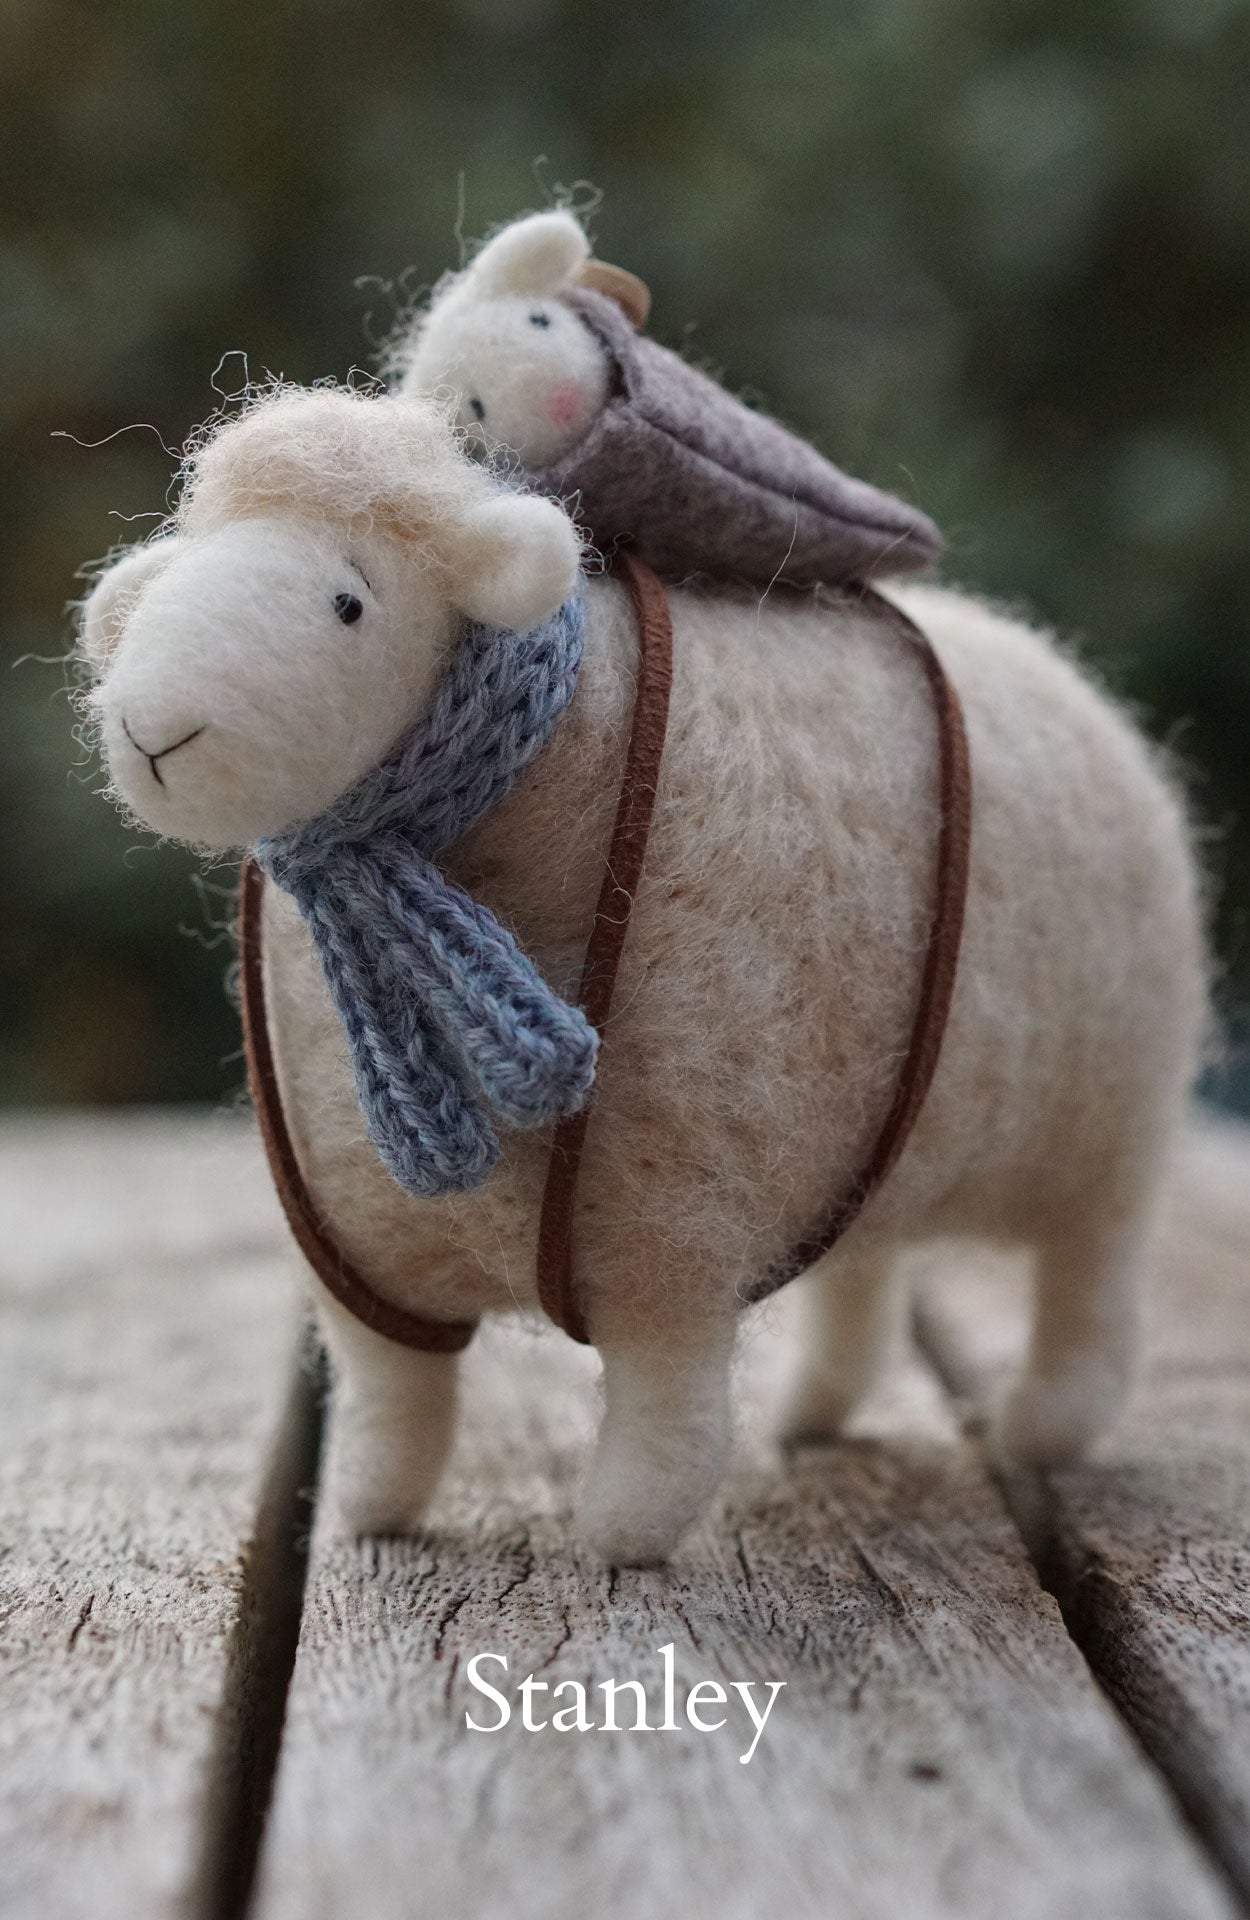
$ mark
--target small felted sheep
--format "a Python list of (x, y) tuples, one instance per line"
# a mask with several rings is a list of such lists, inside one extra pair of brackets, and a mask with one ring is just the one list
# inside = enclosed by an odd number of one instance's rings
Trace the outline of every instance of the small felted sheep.
[(575, 1005), (640, 699), (658, 694), (639, 641), (661, 610), (611, 575), (580, 579), (577, 538), (557, 505), (497, 488), (430, 403), (321, 389), (263, 397), (198, 447), (170, 530), (105, 573), (84, 607), (81, 644), (97, 676), (90, 700), (116, 800), (155, 832), (211, 849), (250, 848), (265, 868), (263, 1012), (297, 1180), (311, 1197), (301, 1244), (337, 1252), (377, 1311), (313, 1286), (337, 1375), (327, 1478), (343, 1524), (364, 1530), (417, 1528), (451, 1440), (457, 1359), (385, 1336), (389, 1319), (441, 1330), (536, 1304), (540, 1205), (551, 1167), (551, 1127), (588, 1123), (571, 1237), (580, 1311), (603, 1361), (604, 1419), (578, 1511), (582, 1533), (609, 1562), (661, 1560), (713, 1495), (730, 1445), (730, 1365), (741, 1308), (859, 1181), (897, 1093), (925, 992), (941, 853), (944, 734), (934, 692), (943, 668), (962, 700), (973, 768), (971, 858), (962, 949), (937, 1070), (899, 1161), (814, 1277), (810, 1347), (789, 1420), (794, 1432), (833, 1432), (864, 1393), (878, 1363), (900, 1249), (938, 1234), (985, 1235), (1037, 1250), (1036, 1327), (1026, 1369), (1003, 1414), (1004, 1444), (1036, 1461), (1079, 1456), (1116, 1416), (1128, 1383), (1155, 1198), (1192, 1071), (1205, 1002), (1191, 854), (1174, 799), (1138, 735), (1044, 638), (954, 593), (916, 586), (895, 593), (937, 651), (934, 681), (904, 619), (867, 596), (672, 589), (672, 713), (611, 1019), (598, 1037)]
[(525, 217), (497, 233), (462, 272), (445, 280), (396, 353), (401, 392), (445, 398), (472, 444), (490, 455), (518, 459), (530, 485), (565, 501), (602, 552), (626, 542), (669, 579), (699, 573), (754, 582), (806, 584), (905, 574), (929, 566), (941, 550), (941, 537), (925, 515), (860, 480), (849, 477), (771, 419), (746, 407), (707, 375), (642, 333), (650, 296), (636, 277), (591, 258), (587, 237), (572, 213), (557, 210)]

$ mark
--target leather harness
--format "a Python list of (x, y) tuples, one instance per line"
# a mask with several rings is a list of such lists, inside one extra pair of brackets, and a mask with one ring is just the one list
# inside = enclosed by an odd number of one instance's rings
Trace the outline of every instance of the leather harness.
[[(907, 615), (868, 586), (856, 589), (918, 656), (930, 689), (939, 741), (939, 820), (933, 916), (909, 1043), (888, 1112), (866, 1159), (851, 1186), (795, 1248), (748, 1289), (743, 1304), (762, 1300), (812, 1265), (840, 1239), (897, 1163), (928, 1091), (938, 1061), (953, 993), (966, 903), (971, 833), (971, 769), (960, 699), (929, 639)], [(380, 1336), (419, 1350), (449, 1355), (466, 1347), (478, 1323), (437, 1320), (403, 1308), (379, 1295), (335, 1242), (309, 1191), (290, 1137), (275, 1067), (264, 998), (261, 913), (265, 876), (250, 859), (242, 873), (239, 926), (243, 1031), (250, 1090), (274, 1184), (294, 1238), (322, 1284), (343, 1307)], [(618, 807), (580, 983), (579, 1005), (602, 1035), (605, 1028), (643, 866), (658, 789), (672, 678), (672, 621), (666, 590), (649, 566), (626, 549), (613, 562), (630, 591), (638, 624), (639, 654), (636, 693)], [(573, 1233), (580, 1162), (591, 1115), (591, 1103), (555, 1126), (539, 1222), (537, 1253), (538, 1298), (546, 1316), (578, 1342), (591, 1340), (574, 1271)]]

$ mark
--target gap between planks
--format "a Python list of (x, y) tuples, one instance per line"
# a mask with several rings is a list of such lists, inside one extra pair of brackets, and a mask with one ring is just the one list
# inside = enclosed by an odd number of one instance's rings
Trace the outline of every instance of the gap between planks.
[[(302, 1630), (256, 1892), (255, 1920), (339, 1920), (353, 1912), (406, 1920), (414, 1899), (454, 1920), (613, 1915), (615, 1919), (960, 1920), (1181, 1919), (1236, 1911), (1154, 1775), (1090, 1678), (972, 1450), (959, 1440), (932, 1375), (914, 1363), (854, 1441), (804, 1450), (780, 1472), (753, 1429), (719, 1512), (662, 1572), (611, 1572), (592, 1565), (569, 1537), (569, 1495), (593, 1427), (593, 1361), (549, 1335), (498, 1327), (480, 1337), (467, 1362), (466, 1414), (456, 1454), (424, 1539), (349, 1542), (315, 1531)], [(731, 1738), (583, 1735), (467, 1734), (463, 1713), (486, 1706), (465, 1684), (467, 1658), (489, 1648), (510, 1655), (510, 1678), (655, 1679), (657, 1647), (675, 1644), (680, 1698), (697, 1679), (789, 1680), (789, 1691), (747, 1771)], [(760, 1319), (746, 1342), (757, 1415), (769, 1398), (785, 1343)]]
[[(518, 1861), (565, 1875), (537, 1884), (533, 1910), (695, 1915), (706, 1909), (693, 1874), (699, 1850), (722, 1849), (717, 1914), (942, 1915), (1099, 1913), (1207, 1916), (1231, 1912), (1124, 1736), (1077, 1674), (1058, 1621), (1049, 1629), (1015, 1569), (1018, 1542), (977, 1485), (979, 1468), (927, 1453), (923, 1438), (808, 1451), (785, 1475), (747, 1463), (720, 1518), (672, 1573), (608, 1575), (581, 1563), (567, 1541), (567, 1488), (591, 1429), (576, 1363), (558, 1343), (508, 1334), (477, 1377), (500, 1396), (488, 1418), (477, 1412), (431, 1542), (317, 1543), (302, 1614), (299, 1593), (315, 1439), (317, 1391), (301, 1370), (267, 1468), (225, 1662), (198, 1859), (175, 1906), (136, 1904), (128, 1910), (242, 1920), (257, 1848), (256, 1920), (295, 1915), (410, 1914), (414, 1868), (453, 1916), (529, 1911), (508, 1897)], [(750, 1774), (693, 1763), (672, 1768), (595, 1761), (565, 1771), (525, 1749), (458, 1775), (465, 1743), (457, 1662), (501, 1634), (519, 1656), (589, 1678), (668, 1635), (681, 1641), (683, 1682), (792, 1657), (810, 1692), (797, 1738), (786, 1738), (779, 1771), (763, 1748)], [(213, 1247), (219, 1260), (259, 1250), (257, 1286), (272, 1286), (273, 1219), (248, 1182), (166, 1203), (162, 1179), (141, 1227), (193, 1277)], [(55, 1225), (70, 1263), (97, 1251), (98, 1218), (82, 1209)], [(117, 1149), (101, 1156), (100, 1208), (115, 1207)], [(1036, 1719), (1034, 1738), (1012, 1742), (1003, 1702)], [(87, 1647), (102, 1629), (86, 1601), (70, 1637)], [(1031, 1824), (1011, 1795), (1018, 1769), (1041, 1811)], [(986, 1749), (980, 1769), (960, 1750), (960, 1716)], [(86, 1123), (61, 1143), (82, 1180)], [(1118, 1891), (1116, 1853), (1131, 1835), (1136, 1854)], [(284, 1736), (283, 1708), (296, 1631), (302, 1636)], [(477, 1822), (463, 1828), (457, 1783), (469, 1788)], [(944, 1612), (973, 1608), (952, 1642)], [(1005, 1800), (990, 1793), (995, 1767), (1004, 1775)], [(47, 1199), (31, 1181), (29, 1205), (41, 1213)], [(276, 1798), (266, 1819), (269, 1776), (277, 1764)], [(489, 1903), (464, 1904), (475, 1879)], [(929, 1406), (929, 1441), (946, 1416)], [(838, 1665), (855, 1667), (848, 1692)]]
[(301, 1340), (263, 1488), (243, 1574), (237, 1614), (229, 1646), (215, 1751), (211, 1762), (200, 1859), (189, 1888), (188, 1905), (194, 1920), (241, 1920), (249, 1908), (279, 1754), (286, 1698), (300, 1632), (311, 1532), (317, 1499), (326, 1384), (324, 1360), (309, 1327)]
[(91, 1920), (103, 1912), (147, 1920), (200, 1920), (212, 1876), (204, 1819), (245, 1776), (250, 1691), (269, 1638), (256, 1582), (272, 1566), (301, 1450), (295, 1425), (282, 1421), (299, 1314), (280, 1220), (249, 1128), (205, 1116), (163, 1111), (107, 1120), (98, 1115), (25, 1117), (0, 1123), (0, 1314), (0, 1906), (8, 1920)]
[[(991, 1468), (995, 1485), (1025, 1544), (1044, 1588), (1058, 1603), (1068, 1633), (1123, 1719), (1171, 1800), (1191, 1826), (1233, 1898), (1250, 1896), (1243, 1800), (1238, 1798), (1238, 1779), (1229, 1780), (1220, 1729), (1203, 1725), (1204, 1702), (1194, 1694), (1193, 1674), (1168, 1672), (1167, 1651), (1149, 1643), (1149, 1610), (1160, 1598), (1146, 1590), (1143, 1597), (1116, 1579), (1115, 1567), (1099, 1563), (1099, 1544), (1072, 1519), (1072, 1476), (1051, 1477)], [(1197, 1322), (1190, 1328), (1187, 1361), (1199, 1394), (1213, 1372), (1231, 1373), (1240, 1389), (1247, 1385), (1246, 1352), (1228, 1351), (1228, 1327), (1236, 1325), (1239, 1304), (1243, 1337), (1250, 1265), (1250, 1203), (1246, 1199), (1250, 1136), (1235, 1129), (1199, 1129), (1190, 1145), (1183, 1182), (1188, 1201), (1177, 1207), (1165, 1245), (1164, 1335), (1174, 1331), (1178, 1312)], [(1000, 1377), (1006, 1351), (1020, 1348), (1019, 1314), (1009, 1332), (1013, 1309), (1000, 1302), (972, 1338), (967, 1321), (949, 1306), (968, 1286), (957, 1261), (947, 1272), (947, 1311), (943, 1319), (941, 1281), (922, 1298), (916, 1324), (924, 1353), (955, 1400), (974, 1407), (973, 1427), (983, 1429), (989, 1391)], [(526, 1527), (508, 1550), (505, 1577), (495, 1600), (501, 1644), (522, 1648), (528, 1639), (524, 1617), (509, 1622), (505, 1610), (512, 1596), (543, 1577), (537, 1558), (544, 1552), (542, 1521), (536, 1541)], [(663, 1589), (672, 1585), (666, 1576), (609, 1575), (607, 1599), (611, 1611), (632, 1588), (647, 1617), (666, 1633), (686, 1628), (697, 1652), (700, 1640), (686, 1604), (671, 1605)], [(441, 1609), (429, 1654), (441, 1662), (450, 1635), (454, 1647), (442, 1685), (443, 1708), (451, 1707), (456, 1670), (454, 1646), (463, 1613), (474, 1607), (472, 1583)], [(360, 1623), (376, 1626), (365, 1591), (359, 1589), (351, 1552), (323, 1547), (319, 1578), (342, 1581), (342, 1592), (360, 1608)], [(375, 1543), (370, 1549), (365, 1581), (376, 1580), (384, 1590), (383, 1612), (392, 1611), (400, 1595), (384, 1591), (404, 1550), (395, 1543)], [(293, 1911), (274, 1876), (289, 1853), (289, 1836), (279, 1834), (276, 1861), (261, 1889), (261, 1917)], [(561, 1607), (557, 1633), (537, 1667), (553, 1670), (562, 1651), (580, 1639), (575, 1604)], [(740, 1578), (749, 1596), (755, 1580), (743, 1540), (752, 1523), (733, 1529), (735, 1565), (722, 1576), (728, 1589)], [(1183, 1388), (1164, 1423), (1167, 1452), (1183, 1438), (1186, 1396)], [(862, 1906), (845, 1886), (840, 1900), (831, 1886), (826, 1891), (829, 1912), (875, 1912), (871, 1891)], [(897, 1607), (901, 1604), (887, 1571), (856, 1542), (856, 1556)], [(1165, 1477), (1161, 1509), (1166, 1527), (1183, 1524)], [(485, 1814), (506, 1788), (479, 1780), (479, 1805)], [(327, 1658), (323, 1623), (313, 1621), (313, 1641), (322, 1640), (314, 1657)], [(563, 1911), (564, 1889), (548, 1888), (551, 1912)], [(1203, 1516), (1216, 1533), (1219, 1520), (1234, 1526), (1231, 1515)], [(523, 1443), (538, 1438), (533, 1418), (528, 1418)], [(513, 1818), (524, 1811), (524, 1794), (517, 1798), (513, 1784)], [(325, 1602), (324, 1586), (310, 1596), (314, 1609)], [(1115, 1496), (1111, 1500), (1112, 1537), (1110, 1559), (1114, 1561)], [(386, 1880), (379, 1887), (381, 1913), (387, 1910)], [(413, 1736), (413, 1761), (421, 1753), (422, 1735)], [(433, 1558), (428, 1573), (436, 1583), (441, 1569)], [(1097, 1499), (1097, 1469), (1087, 1471)], [(510, 1356), (510, 1365), (525, 1364), (519, 1350)], [(917, 1777), (926, 1777), (932, 1769), (917, 1762)], [(338, 1913), (332, 1903), (308, 1911)], [(1195, 1912), (1205, 1906), (1195, 1884)], [(336, 1882), (338, 1862), (330, 1867), (329, 1882)], [(1172, 1911), (1165, 1892), (1159, 1911)], [(295, 1754), (296, 1773), (308, 1756)], [(479, 1469), (486, 1465), (479, 1440)], [(718, 1671), (729, 1672), (720, 1653)], [(757, 1895), (747, 1886), (748, 1905)], [(1230, 1289), (1229, 1266), (1237, 1271)], [(409, 1580), (400, 1581), (411, 1598)], [(476, 1905), (457, 1911), (478, 1913)]]

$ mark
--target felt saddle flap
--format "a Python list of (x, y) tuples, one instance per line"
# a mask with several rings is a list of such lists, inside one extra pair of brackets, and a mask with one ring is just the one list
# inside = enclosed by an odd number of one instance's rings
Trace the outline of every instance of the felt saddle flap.
[(748, 408), (703, 372), (636, 330), (613, 300), (584, 289), (563, 296), (603, 340), (616, 366), (615, 390), (583, 440), (562, 459), (530, 476), (544, 491), (566, 499), (601, 551), (627, 540), (660, 574), (675, 580), (697, 571), (763, 585), (777, 580), (804, 586), (913, 572), (932, 564), (942, 549), (942, 538), (929, 518), (899, 500), (842, 472), (778, 423)]

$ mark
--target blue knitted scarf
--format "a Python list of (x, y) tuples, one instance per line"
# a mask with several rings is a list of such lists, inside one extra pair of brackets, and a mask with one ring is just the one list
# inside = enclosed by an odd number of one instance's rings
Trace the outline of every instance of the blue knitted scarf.
[(544, 745), (572, 698), (582, 655), (585, 614), (581, 590), (550, 620), (525, 635), (469, 625), (426, 712), (383, 762), (317, 817), (256, 845), (255, 857), (271, 878), (294, 897), (310, 929), (333, 997), (349, 1037), (356, 1083), (371, 1139), (398, 1184), (423, 1198), (472, 1187), (486, 1179), (501, 1150), (487, 1107), (514, 1127), (537, 1128), (581, 1107), (592, 1084), (599, 1038), (581, 1012), (555, 995), (493, 914), (446, 881), (434, 861), (500, 801)]

